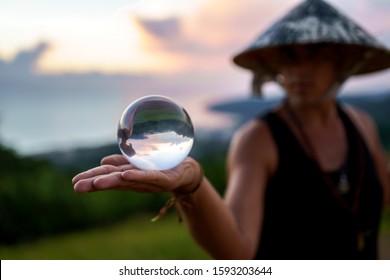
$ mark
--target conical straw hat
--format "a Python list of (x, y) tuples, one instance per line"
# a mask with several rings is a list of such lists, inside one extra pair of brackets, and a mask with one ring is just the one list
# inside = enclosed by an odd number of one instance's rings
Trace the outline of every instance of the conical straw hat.
[(359, 65), (350, 75), (365, 74), (385, 69), (390, 67), (390, 51), (367, 32), (357, 24), (328, 4), (320, 0), (307, 0), (297, 6), (276, 22), (256, 39), (249, 47), (242, 52), (236, 55), (233, 59), (234, 63), (242, 67), (264, 75), (274, 78), (274, 73), (267, 68), (267, 63), (274, 55), (283, 50), (283, 47), (287, 47), (295, 45), (324, 45), (342, 54), (338, 59), (342, 58), (345, 59), (353, 57)]

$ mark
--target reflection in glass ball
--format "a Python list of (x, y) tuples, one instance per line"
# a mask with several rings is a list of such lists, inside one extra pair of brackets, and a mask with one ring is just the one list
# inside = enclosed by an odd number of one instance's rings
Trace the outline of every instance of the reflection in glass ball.
[(190, 117), (184, 109), (176, 104), (172, 99), (162, 96), (155, 95), (141, 98), (135, 101), (128, 106), (123, 113), (120, 119), (118, 129), (118, 141), (119, 147), (123, 155), (128, 159), (130, 163), (140, 169), (147, 170), (165, 170), (173, 168), (182, 162), (189, 153), (193, 145), (194, 131)]

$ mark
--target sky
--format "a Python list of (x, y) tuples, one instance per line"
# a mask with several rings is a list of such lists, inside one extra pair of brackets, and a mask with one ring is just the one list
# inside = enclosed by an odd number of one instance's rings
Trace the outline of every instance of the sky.
[[(256, 36), (300, 1), (294, 0), (247, 0), (237, 1), (215, 0), (113, 0), (109, 1), (9, 0), (0, 2), (0, 115), (0, 141), (24, 154), (28, 154), (58, 148), (69, 148), (75, 145), (91, 145), (110, 141), (113, 137), (118, 116), (129, 103), (139, 97), (151, 94), (162, 94), (173, 98), (186, 108), (193, 120), (195, 127), (204, 128), (220, 127), (229, 122), (225, 117), (207, 111), (208, 105), (223, 100), (248, 97), (250, 73), (235, 66), (231, 61), (232, 56), (247, 46)], [(362, 26), (388, 47), (390, 46), (390, 0), (329, 0), (328, 2)], [(384, 71), (377, 74), (349, 80), (344, 87), (344, 91), (379, 91), (390, 88), (390, 71)], [(265, 87), (266, 94), (273, 95), (279, 88), (271, 84)]]

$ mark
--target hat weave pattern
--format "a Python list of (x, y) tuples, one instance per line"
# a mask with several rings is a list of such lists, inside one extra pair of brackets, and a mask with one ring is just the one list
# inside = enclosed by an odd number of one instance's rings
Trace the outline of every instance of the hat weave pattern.
[(369, 53), (366, 60), (354, 74), (363, 74), (381, 70), (390, 67), (390, 51), (383, 45), (361, 27), (350, 19), (322, 0), (307, 0), (294, 8), (283, 17), (276, 22), (255, 40), (249, 47), (239, 54), (234, 57), (233, 61), (238, 65), (256, 72), (266, 72), (256, 60), (264, 50), (277, 47), (295, 45), (324, 44), (329, 44), (342, 46), (348, 48), (352, 51), (358, 51)]
[(261, 36), (254, 42), (253, 47), (257, 47), (275, 45), (292, 44), (297, 43), (301, 44), (306, 43), (333, 43), (354, 44), (370, 46), (374, 46), (380, 48), (385, 48), (375, 38), (368, 34), (365, 30), (332, 7), (324, 2), (318, 1), (307, 1), (297, 7), (280, 20), (273, 25)]

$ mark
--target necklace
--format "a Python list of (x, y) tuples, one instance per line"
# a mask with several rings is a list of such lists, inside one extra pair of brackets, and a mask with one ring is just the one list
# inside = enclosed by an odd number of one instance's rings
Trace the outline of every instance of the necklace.
[[(355, 194), (355, 198), (354, 202), (352, 206), (349, 205), (342, 195), (347, 194), (351, 189), (350, 182), (345, 168), (343, 168), (341, 174), (339, 178), (338, 183), (335, 184), (329, 176), (323, 172), (316, 153), (312, 144), (307, 136), (299, 119), (286, 100), (284, 103), (286, 110), (288, 114), (291, 118), (295, 127), (296, 127), (307, 149), (308, 155), (313, 161), (316, 165), (318, 170), (322, 176), (323, 180), (339, 203), (353, 213), (356, 213), (359, 205), (358, 198), (360, 194), (361, 180), (360, 180)], [(360, 152), (361, 147), (357, 147), (357, 151)], [(359, 174), (362, 176), (364, 174)]]
[(347, 172), (343, 169), (339, 179), (338, 185), (338, 189), (341, 194), (347, 194), (350, 190), (350, 185), (348, 177)]
[[(286, 107), (289, 114), (299, 132), (301, 136), (303, 141), (304, 141), (309, 153), (309, 156), (314, 160), (321, 170), (322, 170), (320, 166), (318, 157), (312, 144), (306, 134), (300, 121), (292, 109), (288, 104), (286, 101)], [(344, 163), (339, 176), (338, 181), (336, 185), (337, 190), (343, 195), (348, 193), (350, 189), (350, 185), (348, 176), (347, 172), (346, 163)]]

